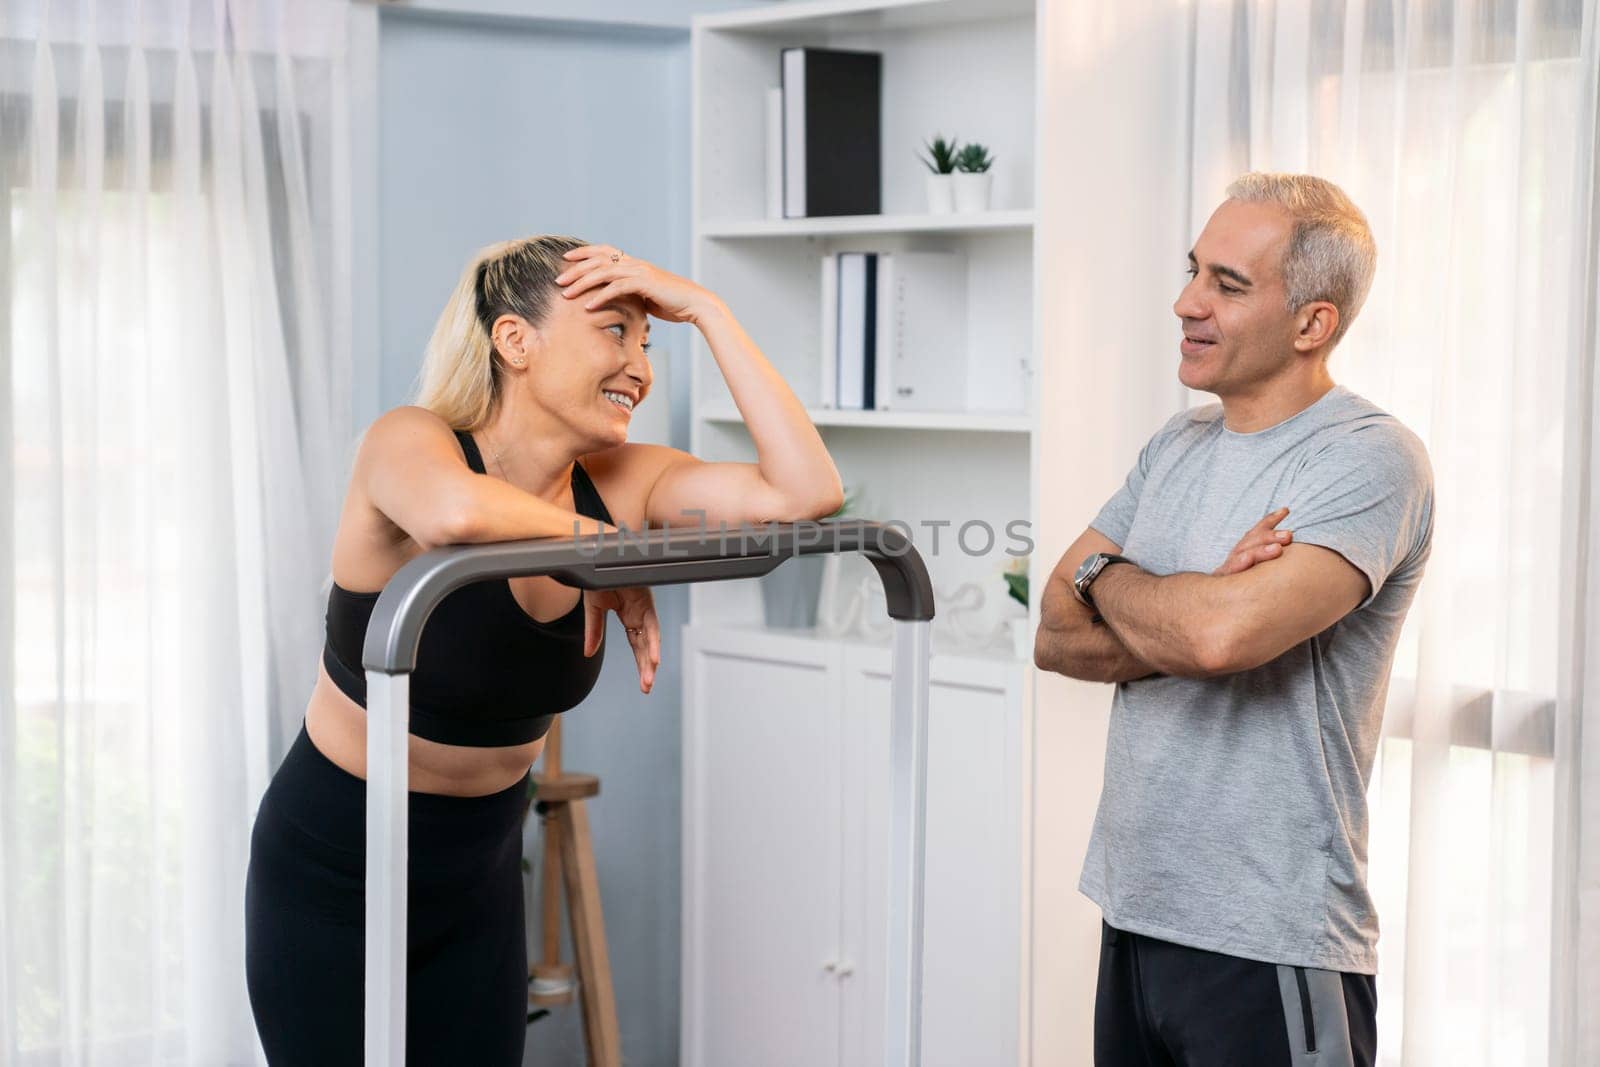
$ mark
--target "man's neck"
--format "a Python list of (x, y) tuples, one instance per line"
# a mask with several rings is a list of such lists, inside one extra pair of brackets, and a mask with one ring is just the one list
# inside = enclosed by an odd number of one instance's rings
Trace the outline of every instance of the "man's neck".
[(1324, 367), (1315, 375), (1276, 380), (1261, 384), (1252, 392), (1221, 396), (1225, 428), (1236, 433), (1253, 433), (1270, 428), (1300, 412), (1323, 397), (1335, 384)]

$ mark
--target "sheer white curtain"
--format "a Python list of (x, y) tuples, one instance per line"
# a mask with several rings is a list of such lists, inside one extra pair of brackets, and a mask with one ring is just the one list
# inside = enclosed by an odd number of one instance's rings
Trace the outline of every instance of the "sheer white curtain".
[(1486, 1065), (1600, 1062), (1592, 1031), (1581, 1051), (1561, 1018), (1574, 1004), (1577, 959), (1551, 955), (1572, 938), (1572, 915), (1553, 925), (1552, 902), (1573, 876), (1555, 850), (1556, 740), (1581, 723), (1600, 733), (1600, 710), (1572, 690), (1570, 666), (1582, 663), (1581, 632), (1565, 598), (1585, 571), (1563, 531), (1578, 529), (1588, 498), (1569, 491), (1594, 477), (1577, 444), (1588, 440), (1590, 408), (1579, 400), (1595, 359), (1583, 312), (1596, 293), (1587, 258), (1594, 221), (1587, 210), (1594, 187), (1595, 0), (1201, 0), (1192, 6), (1191, 234), (1199, 229), (1230, 178), (1246, 170), (1308, 171), (1338, 182), (1368, 214), (1379, 247), (1379, 272), (1362, 316), (1332, 359), (1334, 377), (1394, 413), (1426, 441), (1437, 478), (1434, 554), (1398, 651), (1371, 801), (1370, 878), (1382, 919), (1379, 1038), (1384, 1063)]
[(346, 8), (333, 0), (7, 1), (0, 14), (0, 509), (0, 1047), (4, 1064), (249, 1063), (259, 1055), (242, 980), (242, 890), (251, 816), (313, 685), (320, 626), (319, 594), (349, 440), (348, 172), (343, 40)]

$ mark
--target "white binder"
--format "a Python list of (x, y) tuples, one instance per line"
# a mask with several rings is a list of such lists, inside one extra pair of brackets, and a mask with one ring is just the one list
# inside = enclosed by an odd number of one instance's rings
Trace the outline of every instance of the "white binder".
[(894, 252), (877, 256), (876, 407), (881, 410), (918, 411), (965, 411), (968, 375), (966, 256), (949, 252)]
[(821, 256), (821, 299), (820, 348), (821, 354), (819, 403), (822, 408), (838, 408), (838, 327), (839, 321), (838, 298), (838, 257), (834, 254)]

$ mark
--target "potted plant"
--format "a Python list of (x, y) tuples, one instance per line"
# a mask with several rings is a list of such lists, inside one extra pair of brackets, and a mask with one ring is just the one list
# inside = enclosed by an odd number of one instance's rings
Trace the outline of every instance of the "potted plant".
[[(818, 553), (789, 558), (761, 579), (764, 619), (766, 626), (773, 628), (812, 628), (817, 626), (819, 605), (826, 575), (833, 576), (833, 586), (837, 585), (838, 553)], [(844, 500), (840, 507), (820, 521), (834, 520), (845, 516), (855, 502), (853, 493), (846, 487)]]
[(948, 214), (954, 210), (954, 188), (957, 152), (957, 142), (953, 139), (947, 142), (942, 136), (936, 135), (931, 142), (925, 142), (927, 155), (918, 157), (930, 171), (926, 179), (928, 209), (931, 214)]
[[(1021, 604), (1026, 612), (1029, 601), (1028, 557), (1019, 557), (1014, 559), (1003, 576), (1007, 586), (1008, 595)], [(1007, 621), (1011, 632), (1015, 654), (1020, 660), (1031, 661), (1033, 657), (1034, 636), (1030, 629), (1028, 614)]]
[(954, 193), (955, 207), (958, 212), (980, 212), (988, 209), (992, 187), (992, 175), (991, 168), (994, 161), (987, 148), (980, 144), (970, 143), (961, 147), (956, 155), (955, 162), (957, 172), (954, 177)]

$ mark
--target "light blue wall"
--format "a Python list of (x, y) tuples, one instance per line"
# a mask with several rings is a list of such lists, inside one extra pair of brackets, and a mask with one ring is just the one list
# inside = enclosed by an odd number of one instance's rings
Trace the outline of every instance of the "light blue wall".
[(618, 246), (674, 270), (688, 270), (688, 40), (679, 30), (609, 28), (587, 33), (579, 24), (541, 23), (534, 28), (507, 21), (461, 20), (385, 10), (379, 25), (380, 299), (383, 347), (379, 388), (384, 409), (408, 401), (423, 343), (471, 251), (487, 243), (538, 232), (568, 233)]
[[(380, 408), (408, 403), (419, 356), (437, 314), (472, 249), (490, 242), (537, 232), (562, 232), (616, 244), (672, 270), (689, 272), (689, 44), (684, 30), (478, 19), (384, 7), (378, 32)], [(626, 1061), (636, 1064), (674, 1064), (678, 1047), (680, 852), (680, 663), (678, 632), (688, 612), (683, 586), (657, 589), (664, 653), (652, 695), (642, 697), (623, 633), (613, 616), (604, 671), (594, 693), (566, 719), (563, 760), (569, 769), (599, 774), (603, 793), (591, 806), (591, 820)], [(563, 1008), (529, 1028), (527, 1064), (581, 1063), (581, 1025), (576, 1008)], [(656, 359), (669, 358), (674, 408), (670, 443), (687, 448), (687, 361), (685, 329), (657, 323)], [(689, 5), (655, 4), (653, 16), (686, 15)]]

